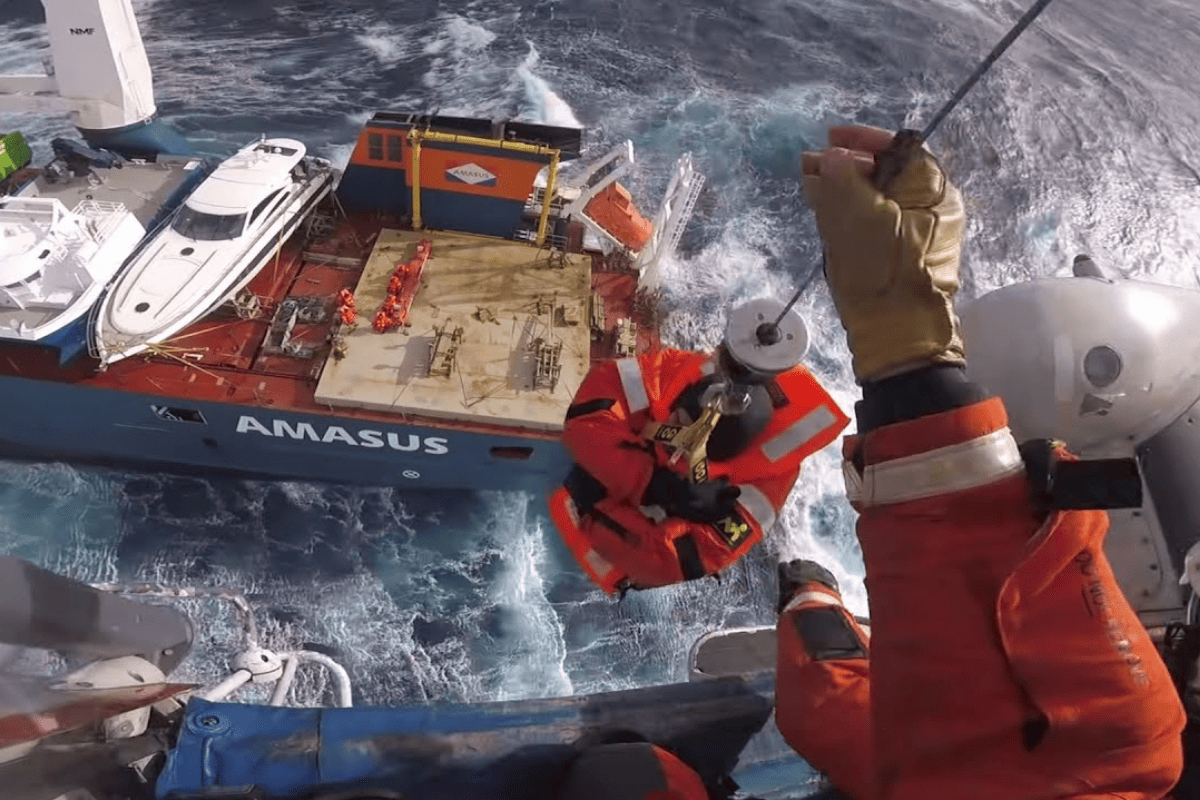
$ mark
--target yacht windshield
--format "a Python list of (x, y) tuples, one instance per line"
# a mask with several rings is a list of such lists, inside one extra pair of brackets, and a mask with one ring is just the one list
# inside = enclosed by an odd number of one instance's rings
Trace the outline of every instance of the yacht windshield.
[(172, 222), (172, 228), (181, 235), (196, 240), (213, 241), (234, 239), (243, 232), (246, 214), (218, 215), (203, 213), (184, 205), (179, 211)]

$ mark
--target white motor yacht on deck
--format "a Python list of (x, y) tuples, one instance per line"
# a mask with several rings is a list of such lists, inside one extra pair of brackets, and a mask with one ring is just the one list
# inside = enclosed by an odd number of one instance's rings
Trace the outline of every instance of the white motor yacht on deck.
[(246, 146), (216, 168), (177, 211), (171, 223), (146, 246), (104, 296), (93, 330), (95, 348), (103, 366), (160, 344), (236, 295), (266, 264), (334, 184), (337, 173), (327, 160), (307, 157), (304, 144), (294, 139), (263, 139)]
[(94, 305), (106, 285), (145, 234), (143, 226), (124, 204), (91, 199), (82, 201), (69, 211), (60, 200), (50, 197), (0, 197), (0, 338), (37, 341), (65, 327)]

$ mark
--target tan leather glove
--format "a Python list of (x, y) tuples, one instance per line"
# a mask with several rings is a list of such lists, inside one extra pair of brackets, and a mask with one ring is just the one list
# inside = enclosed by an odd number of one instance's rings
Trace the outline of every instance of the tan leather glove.
[(826, 274), (837, 309), (847, 333), (858, 383), (884, 378), (932, 363), (966, 363), (952, 300), (959, 287), (959, 261), (965, 218), (960, 192), (949, 182), (933, 155), (923, 147), (894, 181), (885, 197), (868, 182), (873, 156), (886, 147), (893, 134), (874, 128), (851, 127), (830, 129), (831, 150), (818, 154), (805, 154), (804, 194), (817, 219), (818, 229), (826, 248)]

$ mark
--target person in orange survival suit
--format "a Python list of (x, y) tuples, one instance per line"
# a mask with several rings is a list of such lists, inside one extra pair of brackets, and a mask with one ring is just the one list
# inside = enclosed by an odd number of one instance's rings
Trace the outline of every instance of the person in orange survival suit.
[(552, 519), (587, 575), (610, 594), (630, 588), (646, 589), (717, 574), (745, 554), (773, 524), (796, 480), (803, 459), (833, 441), (849, 420), (815, 378), (799, 362), (809, 341), (801, 317), (776, 299), (762, 297), (732, 309), (722, 343), (713, 355), (669, 349), (598, 365), (587, 375), (567, 412), (562, 440), (577, 464), (550, 501)]
[(811, 561), (781, 565), (776, 724), (792, 746), (853, 800), (1094, 798), (1157, 799), (1168, 795), (1183, 769), (1181, 736), (1186, 717), (1168, 672), (1113, 576), (1102, 546), (1108, 519), (1103, 511), (1056, 508), (1044, 486), (1044, 465), (1070, 456), (1046, 441), (1018, 447), (1008, 429), (1004, 405), (965, 378), (965, 356), (953, 307), (964, 218), (961, 198), (928, 150), (920, 149), (884, 195), (867, 180), (892, 134), (874, 128), (832, 128), (829, 151), (804, 156), (804, 190), (827, 250), (827, 277), (847, 335), (864, 398), (856, 407), (860, 434), (844, 440), (845, 476), (858, 523), (871, 609), (871, 640), (844, 609), (833, 577)]

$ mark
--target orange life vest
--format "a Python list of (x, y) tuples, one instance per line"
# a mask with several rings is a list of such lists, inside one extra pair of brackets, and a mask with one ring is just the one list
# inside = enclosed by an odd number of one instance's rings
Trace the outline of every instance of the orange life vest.
[[(739, 484), (799, 467), (803, 460), (833, 441), (849, 421), (833, 399), (806, 369), (798, 366), (777, 376), (769, 386), (768, 390), (776, 409), (765, 429), (746, 447), (730, 459), (720, 462), (710, 462), (707, 478), (728, 477), (731, 483)], [(652, 419), (660, 422), (669, 419), (677, 399), (691, 386), (712, 373), (712, 359), (697, 353), (696, 358), (663, 384), (663, 395), (651, 399), (650, 410)], [(667, 464), (671, 453), (663, 444), (657, 444), (660, 464)]]
[[(565, 487), (550, 498), (550, 515), (578, 562), (591, 579), (611, 594), (627, 586), (650, 588), (715, 574), (735, 562), (772, 526), (796, 479), (802, 460), (833, 441), (850, 420), (807, 370), (797, 367), (776, 377), (768, 390), (774, 410), (766, 427), (741, 451), (727, 460), (707, 462), (708, 479), (723, 477), (741, 490), (736, 514), (711, 524), (673, 518), (611, 496), (599, 501), (583, 515)], [(713, 372), (713, 360), (704, 354), (671, 354), (675, 369), (672, 374), (654, 376), (657, 380), (644, 380), (641, 370), (662, 364), (661, 353), (599, 365), (594, 370), (614, 370), (616, 380), (603, 384), (621, 397), (632, 414), (627, 424), (637, 424), (639, 434), (645, 429), (643, 419), (669, 429), (673, 406), (687, 389)], [(662, 443), (655, 443), (655, 461), (661, 466), (667, 466), (671, 452)], [(628, 458), (627, 451), (610, 453), (613, 460)], [(680, 463), (671, 467), (685, 473), (689, 466)]]

